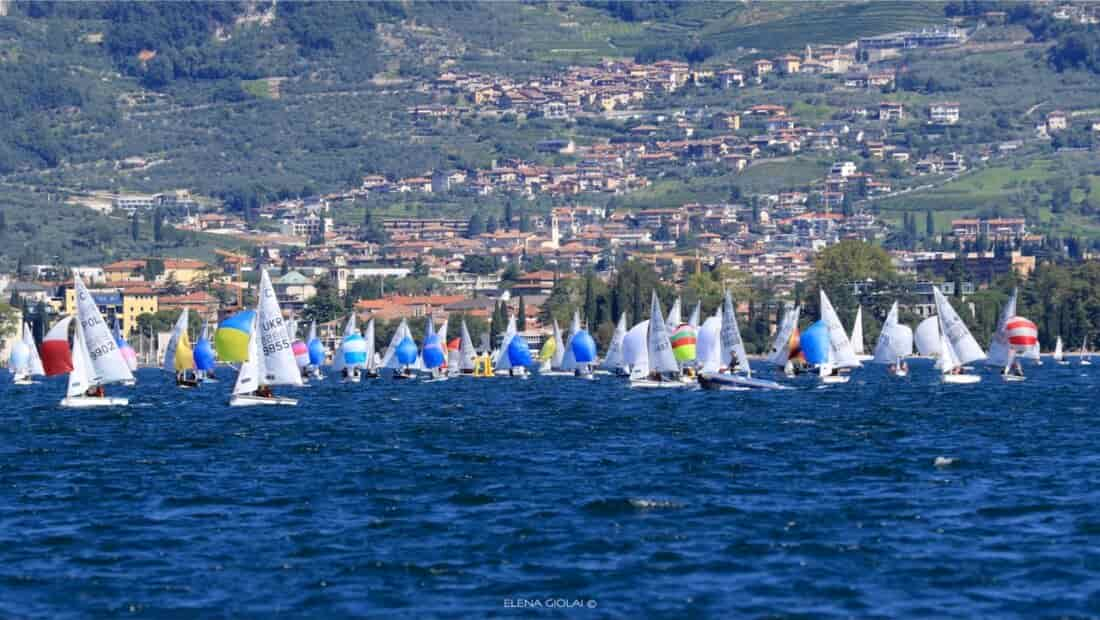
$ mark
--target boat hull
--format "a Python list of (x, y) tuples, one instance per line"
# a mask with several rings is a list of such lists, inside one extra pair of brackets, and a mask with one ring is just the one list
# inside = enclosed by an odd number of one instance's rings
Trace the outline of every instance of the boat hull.
[(230, 407), (263, 406), (268, 405), (287, 406), (295, 406), (299, 403), (297, 399), (284, 397), (263, 397), (251, 394), (240, 394), (231, 396), (229, 403)]
[(1002, 375), (1002, 379), (1007, 382), (1021, 382), (1026, 380), (1026, 377), (1018, 375)]
[(31, 377), (26, 377), (20, 376), (14, 378), (12, 383), (19, 386), (32, 385), (35, 383)]
[(660, 381), (656, 381), (648, 379), (634, 379), (630, 381), (630, 388), (652, 389), (670, 389), (675, 388), (684, 389), (689, 385), (678, 380)]
[(821, 382), (824, 384), (840, 384), (849, 383), (850, 377), (843, 375), (831, 375), (829, 376), (821, 377)]
[(743, 376), (706, 372), (699, 375), (699, 382), (702, 387), (709, 389), (720, 389), (730, 387), (757, 389), (790, 389), (787, 387), (773, 381)]
[(946, 384), (972, 384), (980, 382), (982, 378), (978, 375), (964, 374), (953, 375), (951, 374), (942, 375), (942, 382)]
[(77, 396), (75, 397), (66, 397), (60, 402), (60, 406), (68, 408), (83, 408), (128, 406), (129, 402), (128, 398), (114, 397), (99, 397)]

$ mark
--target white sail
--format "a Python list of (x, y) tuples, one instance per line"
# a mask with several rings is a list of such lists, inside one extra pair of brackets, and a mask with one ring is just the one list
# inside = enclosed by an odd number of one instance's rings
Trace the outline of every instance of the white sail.
[(941, 321), (939, 333), (940, 347), (940, 354), (937, 360), (936, 367), (940, 370), (942, 374), (947, 374), (951, 371), (962, 366), (964, 362), (961, 361), (947, 335), (947, 331)]
[(681, 298), (677, 297), (674, 302), (667, 316), (666, 323), (666, 328), (675, 328), (682, 324), (682, 309)]
[(623, 342), (623, 360), (627, 367), (631, 369), (632, 374), (647, 374), (649, 370), (647, 341), (649, 321), (642, 321), (627, 332)]
[(1052, 358), (1056, 361), (1062, 361), (1064, 357), (1063, 354), (1063, 343), (1062, 338), (1058, 335), (1056, 342), (1054, 350), (1052, 354)]
[(1006, 326), (1009, 320), (1016, 315), (1017, 295), (1017, 289), (1014, 288), (1009, 298), (1001, 310), (996, 328), (990, 343), (990, 347), (986, 363), (997, 366), (1005, 366), (1009, 364), (1011, 348)]
[(913, 331), (908, 327), (898, 323), (898, 304), (895, 300), (883, 325), (880, 335), (875, 347), (873, 362), (881, 364), (896, 364), (899, 360), (912, 354), (913, 348)]
[(346, 336), (358, 333), (356, 312), (352, 311), (349, 315), (347, 320), (345, 324), (343, 335)]
[(459, 365), (460, 369), (464, 371), (471, 371), (475, 370), (477, 353), (468, 330), (465, 320), (463, 320), (461, 326), (460, 360)]
[(74, 279), (78, 321), (81, 325), (84, 345), (89, 357), (91, 374), (89, 380), (95, 385), (134, 381), (134, 377), (121, 353), (113, 336), (102, 317), (94, 300), (77, 275)]
[(851, 333), (850, 340), (853, 351), (858, 356), (865, 354), (865, 348), (863, 338), (863, 325), (862, 306), (858, 305), (857, 311), (853, 327)]
[(579, 315), (579, 311), (575, 310), (570, 328), (570, 332), (564, 346), (564, 352), (561, 365), (561, 370), (569, 371), (573, 371), (578, 368), (572, 348), (573, 337), (581, 330), (581, 324)]
[(697, 329), (699, 326), (701, 315), (701, 302), (697, 302), (690, 316), (688, 323), (690, 326)]
[(647, 350), (650, 369), (662, 374), (673, 373), (679, 373), (680, 368), (674, 357), (667, 327), (662, 316), (659, 300), (655, 291), (652, 293), (651, 308), (651, 314), (647, 344)]
[(623, 343), (627, 334), (626, 323), (626, 314), (622, 313), (612, 337), (607, 353), (602, 363), (602, 368), (610, 370), (616, 370), (624, 368)]
[(281, 385), (302, 386), (302, 377), (294, 356), (282, 314), (272, 285), (266, 270), (262, 270), (259, 290), (258, 317), (256, 334), (259, 338), (263, 357), (262, 365), (264, 372), (260, 377), (261, 384), (270, 386)]
[(940, 353), (940, 333), (938, 316), (935, 315), (925, 319), (920, 323), (915, 331), (914, 338), (917, 351), (921, 355), (929, 357), (937, 357)]
[(249, 340), (248, 359), (243, 362), (239, 368), (237, 380), (232, 393), (236, 395), (249, 394), (254, 392), (261, 386), (261, 378), (264, 374), (263, 366), (265, 359), (262, 353), (260, 340), (257, 328), (257, 319), (254, 318), (250, 328)]
[(717, 373), (723, 365), (722, 342), (721, 338), (723, 315), (721, 308), (717, 314), (706, 319), (698, 330), (697, 341), (697, 361), (700, 365), (701, 372)]
[(820, 307), (821, 318), (825, 323), (828, 329), (832, 364), (833, 368), (848, 368), (861, 366), (847, 334), (824, 290), (820, 290)]
[(511, 342), (517, 336), (517, 322), (515, 316), (510, 316), (502, 342), (496, 358), (493, 362), (494, 367), (499, 370), (507, 370), (512, 368), (508, 353), (508, 348)]
[(76, 397), (83, 396), (88, 389), (94, 385), (91, 377), (92, 367), (80, 322), (78, 320), (75, 330), (72, 353), (72, 371), (70, 371), (66, 393), (68, 397)]
[(45, 375), (45, 371), (29, 324), (23, 323), (22, 342), (28, 349), (28, 370), (31, 375), (40, 376)]
[(317, 331), (316, 322), (314, 319), (311, 323), (307, 339), (307, 343), (311, 342), (317, 338)]
[(382, 358), (381, 367), (391, 369), (399, 368), (402, 366), (398, 361), (396, 357), (396, 349), (398, 344), (407, 336), (411, 338), (411, 332), (408, 327), (405, 319), (403, 319), (394, 333), (388, 346)]
[(966, 364), (976, 361), (985, 359), (985, 354), (961, 318), (940, 291), (938, 287), (932, 286), (940, 322), (940, 329), (946, 336), (947, 341), (951, 343), (954, 354), (958, 357), (961, 364)]
[(565, 352), (565, 346), (560, 328), (556, 319), (553, 322), (553, 331), (554, 351), (551, 360), (551, 368), (555, 370), (561, 369), (564, 360)]
[(790, 340), (797, 326), (800, 314), (800, 305), (793, 308), (789, 308), (784, 314), (776, 333), (776, 336), (769, 354), (768, 361), (776, 366), (783, 367), (787, 364), (790, 354)]
[(739, 329), (735, 310), (730, 292), (726, 290), (721, 311), (721, 366), (728, 366), (732, 371), (733, 365), (734, 359), (741, 370), (751, 377), (751, 370), (746, 350)]
[(176, 371), (175, 363), (176, 353), (180, 339), (184, 331), (188, 329), (189, 314), (189, 310), (185, 308), (181, 313), (172, 329), (162, 362), (162, 367), (165, 371), (175, 373)]
[(371, 318), (368, 322), (365, 332), (364, 338), (366, 347), (366, 353), (365, 368), (369, 370), (374, 370), (376, 360), (375, 341), (375, 319)]

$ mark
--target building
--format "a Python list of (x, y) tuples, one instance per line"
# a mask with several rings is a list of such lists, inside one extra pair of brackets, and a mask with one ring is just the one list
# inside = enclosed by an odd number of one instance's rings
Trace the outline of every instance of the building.
[(955, 219), (951, 223), (953, 236), (963, 240), (972, 241), (983, 235), (991, 241), (1006, 241), (1024, 238), (1028, 233), (1025, 218), (1019, 218), (969, 219)]
[(333, 221), (331, 217), (326, 217), (314, 212), (283, 218), (280, 222), (280, 234), (284, 236), (310, 239), (322, 236), (324, 232), (333, 229)]
[(930, 122), (934, 124), (951, 125), (958, 123), (960, 119), (960, 105), (956, 102), (941, 102), (939, 103), (934, 103), (929, 106), (929, 112)]
[(904, 119), (904, 107), (902, 103), (896, 102), (881, 102), (879, 106), (879, 120), (886, 122), (898, 122)]
[(797, 56), (789, 54), (778, 57), (775, 62), (775, 65), (779, 72), (786, 75), (790, 75), (799, 73), (801, 65), (801, 59)]
[(1058, 110), (1048, 113), (1046, 121), (1046, 128), (1048, 132), (1060, 131), (1068, 128), (1068, 115), (1063, 111)]
[[(129, 287), (124, 291), (116, 288), (104, 289), (88, 289), (105, 321), (111, 326), (118, 319), (123, 334), (129, 334), (137, 329), (137, 319), (140, 315), (156, 313), (159, 309), (159, 299), (150, 287)], [(72, 315), (76, 313), (75, 292), (74, 287), (66, 287), (63, 313)]]
[(773, 63), (769, 60), (765, 59), (759, 59), (753, 63), (753, 75), (759, 78), (773, 71), (774, 67)]
[(1001, 253), (989, 251), (980, 253), (973, 252), (960, 255), (954, 252), (921, 253), (914, 256), (912, 268), (916, 274), (931, 274), (937, 279), (946, 279), (958, 262), (972, 282), (988, 284), (1000, 277), (1013, 272), (1023, 277), (1027, 277), (1035, 267), (1035, 256), (1024, 256), (1018, 251)]

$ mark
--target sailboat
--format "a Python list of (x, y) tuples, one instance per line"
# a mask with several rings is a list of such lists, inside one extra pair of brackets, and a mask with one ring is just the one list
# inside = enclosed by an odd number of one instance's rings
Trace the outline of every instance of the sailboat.
[(1083, 339), (1080, 351), (1080, 365), (1091, 365), (1090, 355), (1087, 343), (1087, 335)]
[(72, 354), (72, 366), (65, 398), (59, 403), (64, 407), (80, 408), (106, 406), (124, 406), (130, 404), (127, 398), (107, 397), (103, 389), (105, 385), (133, 381), (134, 377), (122, 355), (94, 300), (80, 278), (76, 275), (74, 282), (77, 310), (77, 322)]
[[(566, 346), (563, 340), (561, 329), (556, 319), (553, 322), (552, 338), (548, 341), (544, 348), (550, 355), (549, 359), (543, 361), (539, 368), (539, 374), (543, 376), (573, 376), (572, 370), (567, 370), (562, 367), (565, 362), (566, 350)], [(540, 350), (540, 360), (543, 356), (543, 352)], [(579, 315), (575, 319), (579, 324)]]
[(892, 375), (899, 377), (904, 377), (908, 375), (908, 367), (904, 359), (913, 354), (913, 331), (907, 326), (898, 323), (899, 306), (895, 300), (887, 316), (874, 350), (873, 361), (877, 364), (888, 364)]
[(355, 314), (351, 312), (345, 325), (343, 338), (333, 358), (333, 370), (341, 374), (343, 383), (359, 383), (361, 376), (361, 371), (368, 364), (368, 347), (364, 338), (360, 335), (357, 327)]
[[(718, 312), (717, 321), (719, 325), (717, 353), (717, 369), (711, 370), (715, 360), (714, 347), (708, 344), (707, 350), (699, 356), (704, 366), (699, 378), (700, 385), (705, 388), (721, 388), (725, 387), (767, 389), (787, 389), (776, 382), (753, 377), (751, 367), (737, 321), (734, 306), (730, 292), (726, 290), (722, 306)], [(704, 330), (700, 329), (700, 339), (702, 340)], [(708, 329), (707, 339), (712, 337)]]
[(937, 310), (940, 338), (940, 355), (936, 365), (940, 372), (943, 383), (962, 384), (976, 383), (981, 380), (981, 376), (965, 373), (965, 364), (986, 359), (985, 354), (965, 324), (938, 287), (932, 286)]
[(620, 377), (625, 377), (629, 375), (623, 353), (623, 345), (627, 334), (626, 321), (626, 314), (622, 313), (617, 324), (610, 343), (608, 349), (607, 353), (601, 365), (601, 370)]
[(445, 347), (445, 338), (446, 322), (441, 326), (442, 332), (434, 329), (432, 321), (429, 317), (421, 353), (421, 359), (424, 369), (431, 373), (431, 382), (444, 381), (449, 378), (446, 372), (447, 355)]
[[(121, 353), (125, 361), (131, 372), (135, 372), (138, 368), (137, 354), (122, 335), (118, 318), (116, 317), (113, 324), (112, 334)], [(130, 386), (134, 385), (135, 381), (125, 381), (121, 384)]]
[(793, 377), (804, 362), (799, 345), (798, 323), (800, 315), (800, 305), (787, 309), (782, 318), (776, 332), (776, 336), (767, 359), (771, 363), (780, 369), (789, 377)]
[(819, 374), (823, 384), (848, 383), (849, 377), (838, 372), (842, 369), (848, 369), (862, 366), (845, 330), (825, 291), (821, 290), (819, 294), (821, 319), (828, 331), (829, 340), (826, 361), (819, 365)]
[(22, 322), (22, 330), (21, 339), (14, 344), (9, 358), (9, 368), (13, 375), (13, 385), (30, 385), (34, 383), (33, 376), (42, 376), (46, 374), (29, 325)]
[(866, 354), (863, 337), (863, 321), (862, 306), (858, 305), (857, 311), (853, 327), (851, 332), (850, 341), (857, 359), (862, 362), (873, 360), (875, 356)]
[(581, 323), (579, 310), (575, 310), (571, 322), (568, 338), (565, 342), (561, 364), (558, 373), (551, 373), (560, 376), (573, 376), (578, 368), (578, 366), (572, 346), (574, 337), (581, 331)]
[(1052, 357), (1058, 365), (1068, 365), (1069, 361), (1064, 358), (1062, 338), (1058, 335)]
[(687, 386), (680, 378), (680, 368), (673, 354), (667, 326), (664, 319), (656, 292), (654, 291), (651, 298), (651, 316), (648, 323), (647, 346), (647, 358), (648, 374), (638, 378), (632, 373), (630, 385), (637, 388), (683, 388)]
[(517, 324), (515, 316), (510, 316), (508, 322), (505, 332), (502, 339), (501, 346), (493, 360), (494, 373), (498, 376), (515, 376), (526, 377), (526, 368), (523, 366), (514, 366), (511, 362), (511, 357), (508, 352), (513, 340), (518, 337)]
[(213, 373), (216, 363), (216, 356), (208, 335), (209, 331), (208, 326), (204, 324), (199, 339), (194, 348), (194, 362), (196, 370), (203, 381), (208, 382), (216, 383), (218, 382)]
[(465, 319), (461, 324), (460, 343), (458, 357), (458, 370), (461, 375), (474, 375), (477, 364), (477, 352), (469, 332)]
[(649, 320), (638, 323), (628, 331), (623, 342), (623, 361), (631, 379), (641, 379), (646, 377), (649, 373), (647, 341)]
[(189, 310), (184, 309), (175, 323), (161, 364), (164, 370), (174, 374), (177, 386), (187, 388), (198, 387), (200, 380), (195, 368), (193, 350), (190, 343), (188, 332)]
[(230, 402), (230, 406), (282, 405), (291, 406), (297, 405), (297, 399), (274, 396), (269, 389), (273, 386), (303, 386), (302, 378), (296, 364), (282, 314), (268, 274), (265, 268), (261, 273), (257, 311), (250, 327), (248, 345), (248, 359), (242, 363)]
[(313, 376), (313, 378), (320, 380), (324, 377), (321, 367), (324, 363), (327, 356), (327, 352), (324, 345), (318, 337), (316, 321), (311, 322), (309, 333), (306, 341), (310, 363), (307, 372)]
[(1002, 378), (1007, 381), (1024, 381), (1023, 369), (1019, 362), (1020, 357), (1039, 360), (1038, 331), (1034, 323), (1024, 318), (1015, 315), (1016, 311), (1017, 290), (1015, 288), (1001, 310), (995, 331), (991, 340), (989, 352), (985, 360), (987, 364), (1000, 367)]

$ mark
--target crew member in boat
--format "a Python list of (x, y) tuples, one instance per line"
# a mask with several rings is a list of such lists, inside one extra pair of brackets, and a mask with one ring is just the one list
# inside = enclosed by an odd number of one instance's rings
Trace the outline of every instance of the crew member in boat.
[(257, 397), (268, 398), (273, 398), (274, 396), (270, 386), (264, 385), (260, 385), (257, 389), (255, 393)]
[(103, 385), (96, 385), (89, 387), (84, 396), (90, 397), (101, 398), (105, 397), (105, 391)]
[(1019, 359), (1015, 359), (1011, 365), (1001, 370), (1003, 374), (1007, 376), (1023, 377), (1024, 375), (1021, 363)]

